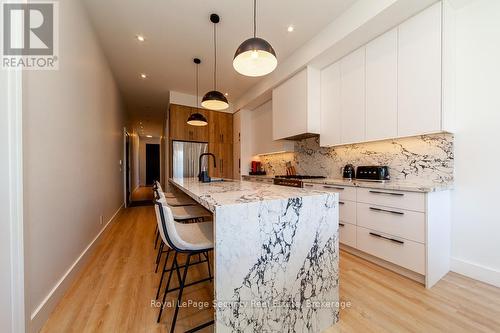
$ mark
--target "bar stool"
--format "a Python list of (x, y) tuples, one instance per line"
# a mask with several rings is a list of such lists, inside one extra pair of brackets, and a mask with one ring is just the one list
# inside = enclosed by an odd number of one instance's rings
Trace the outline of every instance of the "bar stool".
[[(180, 222), (186, 222), (190, 221), (201, 222), (211, 220), (211, 212), (198, 205), (196, 206), (186, 206), (168, 207), (171, 209), (174, 220)], [(161, 261), (162, 254), (165, 253), (163, 243), (161, 243), (157, 253), (155, 273), (158, 271), (158, 268)], [(164, 204), (168, 204), (168, 202), (164, 196), (162, 192), (157, 189), (155, 192), (155, 200), (159, 201)], [(157, 239), (158, 239), (159, 234), (158, 232)], [(156, 241), (155, 242), (155, 249), (156, 247)], [(168, 253), (167, 258), (168, 260)]]
[[(163, 270), (162, 276), (166, 271), (170, 272), (164, 292), (160, 309), (157, 321), (159, 323), (162, 315), (163, 307), (167, 293), (177, 290), (179, 291), (170, 331), (172, 333), (174, 332), (176, 322), (179, 310), (179, 305), (182, 299), (183, 291), (185, 287), (208, 281), (212, 281), (212, 277), (208, 252), (213, 249), (213, 222), (206, 222), (187, 224), (179, 223), (174, 220), (170, 207), (164, 204), (159, 201), (155, 201), (155, 205), (156, 211), (160, 218), (161, 226), (160, 225), (162, 239), (171, 249), (175, 251), (173, 262), (169, 270)], [(186, 283), (187, 274), (189, 267), (207, 261), (209, 277), (187, 284)], [(176, 272), (180, 287), (169, 289), (174, 269)], [(178, 262), (177, 259), (179, 253), (187, 254), (186, 264), (181, 266)], [(215, 322), (213, 320), (189, 330), (190, 333), (211, 325)], [(191, 258), (197, 254), (199, 259), (202, 253), (207, 259), (191, 263)], [(180, 268), (185, 267), (181, 278)], [(162, 278), (160, 281), (159, 290), (161, 289)]]

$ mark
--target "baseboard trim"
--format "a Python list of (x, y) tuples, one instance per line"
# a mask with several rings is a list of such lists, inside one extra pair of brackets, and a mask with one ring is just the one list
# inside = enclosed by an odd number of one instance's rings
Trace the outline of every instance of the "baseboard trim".
[(500, 287), (500, 271), (474, 263), (464, 260), (456, 258), (451, 258), (451, 270), (454, 272), (488, 284), (498, 287)]
[(115, 219), (124, 206), (123, 204), (122, 204), (101, 230), (69, 268), (65, 273), (57, 282), (49, 293), (36, 309), (32, 313), (29, 328), (29, 332), (39, 332), (47, 320), (54, 309), (78, 274), (85, 265), (95, 247), (99, 242), (102, 235)]

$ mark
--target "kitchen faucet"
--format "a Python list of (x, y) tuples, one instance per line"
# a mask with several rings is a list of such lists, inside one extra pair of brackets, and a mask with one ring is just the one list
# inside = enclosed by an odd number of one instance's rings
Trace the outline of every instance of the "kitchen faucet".
[(216, 158), (214, 154), (212, 153), (202, 153), (199, 157), (199, 172), (198, 177), (199, 181), (205, 182), (209, 182), (212, 180), (211, 179), (208, 174), (208, 171), (206, 170), (201, 171), (202, 165), (202, 160), (203, 156), (213, 156), (214, 168), (216, 168)]

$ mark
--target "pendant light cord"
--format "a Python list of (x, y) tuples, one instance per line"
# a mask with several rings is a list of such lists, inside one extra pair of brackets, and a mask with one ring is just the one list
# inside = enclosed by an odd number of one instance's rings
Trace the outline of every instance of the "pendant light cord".
[(216, 36), (216, 23), (214, 23), (214, 90), (217, 90), (217, 80), (216, 76), (217, 60), (217, 53)]
[(254, 39), (256, 36), (256, 0), (254, 0), (254, 32), (253, 30), (254, 34)]
[(197, 63), (196, 66), (196, 107), (198, 108), (199, 104), (198, 106), (199, 98), (198, 96), (199, 92), (199, 81), (198, 83), (199, 75), (199, 67)]

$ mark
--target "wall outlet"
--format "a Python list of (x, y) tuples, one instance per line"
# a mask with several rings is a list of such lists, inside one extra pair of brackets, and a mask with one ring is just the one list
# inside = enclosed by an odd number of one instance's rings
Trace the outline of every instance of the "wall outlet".
[(100, 215), (100, 225), (104, 224), (103, 223), (103, 215)]

